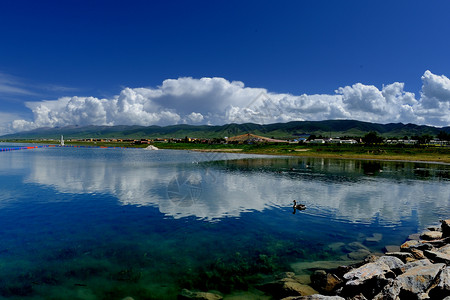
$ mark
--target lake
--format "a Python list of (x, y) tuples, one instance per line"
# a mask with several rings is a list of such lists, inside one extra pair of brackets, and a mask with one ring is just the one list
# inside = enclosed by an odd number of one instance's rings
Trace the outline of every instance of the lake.
[[(293, 271), (299, 275), (308, 275), (323, 264), (349, 264), (370, 253), (383, 253), (385, 245), (400, 245), (408, 236), (438, 223), (439, 219), (450, 218), (450, 166), (439, 164), (289, 157), (160, 150), (54, 147), (0, 152), (0, 297), (11, 299), (121, 299), (128, 296), (138, 299), (175, 299), (182, 289), (220, 292), (228, 299), (268, 299), (256, 286), (280, 272)], [(293, 199), (307, 206), (305, 210), (293, 210)]]

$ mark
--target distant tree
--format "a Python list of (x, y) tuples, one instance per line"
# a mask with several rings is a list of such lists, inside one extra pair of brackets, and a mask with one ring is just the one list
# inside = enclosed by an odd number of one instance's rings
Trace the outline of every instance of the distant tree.
[(450, 141), (450, 133), (446, 133), (445, 131), (440, 131), (437, 136), (438, 139), (442, 141)]
[(419, 145), (420, 144), (426, 144), (433, 139), (433, 136), (426, 134), (423, 135), (418, 138)]
[(313, 134), (309, 136), (307, 140), (310, 141), (316, 139), (316, 135)]
[(364, 143), (369, 144), (378, 144), (383, 142), (383, 138), (376, 133), (375, 131), (372, 131), (368, 133), (362, 139)]

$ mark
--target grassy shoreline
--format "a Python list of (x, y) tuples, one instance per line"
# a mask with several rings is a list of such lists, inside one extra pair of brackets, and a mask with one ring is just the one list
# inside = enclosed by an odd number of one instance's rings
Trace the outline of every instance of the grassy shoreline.
[[(183, 150), (207, 152), (243, 153), (250, 154), (279, 155), (344, 159), (384, 160), (399, 161), (411, 161), (450, 164), (450, 147), (420, 146), (394, 145), (320, 145), (278, 144), (255, 144), (251, 145), (233, 144), (207, 144), (185, 143), (160, 143), (156, 142), (152, 144), (160, 149)], [(66, 146), (87, 146), (110, 147), (141, 148), (146, 148), (148, 144), (135, 145), (123, 142), (66, 142)], [(23, 140), (14, 142), (41, 144), (58, 144), (58, 141), (38, 141)]]

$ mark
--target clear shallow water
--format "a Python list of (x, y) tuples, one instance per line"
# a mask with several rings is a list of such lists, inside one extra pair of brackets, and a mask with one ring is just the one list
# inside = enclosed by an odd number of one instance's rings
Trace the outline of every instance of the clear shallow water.
[[(294, 270), (298, 274), (310, 274), (310, 261), (344, 261), (357, 257), (358, 251), (382, 252), (384, 246), (401, 244), (409, 234), (418, 232), (442, 218), (448, 218), (450, 209), (450, 166), (433, 164), (255, 156), (181, 151), (148, 151), (136, 149), (45, 148), (0, 153), (0, 297), (15, 299), (118, 299), (131, 295), (136, 299), (175, 299), (181, 289), (218, 290), (226, 296), (249, 290), (245, 297), (260, 296), (252, 287), (278, 272)], [(292, 203), (294, 199), (307, 205), (307, 209), (293, 214)]]

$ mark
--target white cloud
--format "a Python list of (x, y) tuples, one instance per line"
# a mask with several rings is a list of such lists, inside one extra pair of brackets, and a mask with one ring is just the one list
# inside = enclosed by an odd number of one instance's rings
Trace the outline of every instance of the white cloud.
[(272, 93), (262, 88), (251, 88), (238, 81), (229, 81), (223, 78), (207, 78), (195, 79), (190, 77), (165, 80), (162, 85), (155, 88), (125, 88), (116, 96), (110, 99), (101, 99), (94, 97), (66, 97), (51, 101), (31, 102), (27, 103), (34, 116), (33, 120), (15, 120), (10, 127), (16, 131), (48, 126), (85, 125), (166, 125), (186, 123), (191, 124), (216, 124), (252, 122), (265, 124), (298, 120), (353, 119), (382, 123), (399, 122), (446, 126), (450, 125), (450, 81), (445, 75), (439, 76), (426, 71), (422, 77), (423, 84), (420, 99), (416, 99), (415, 93), (404, 91), (404, 83), (397, 82), (383, 86), (381, 90), (373, 85), (356, 84), (338, 88), (335, 94), (299, 95)]

